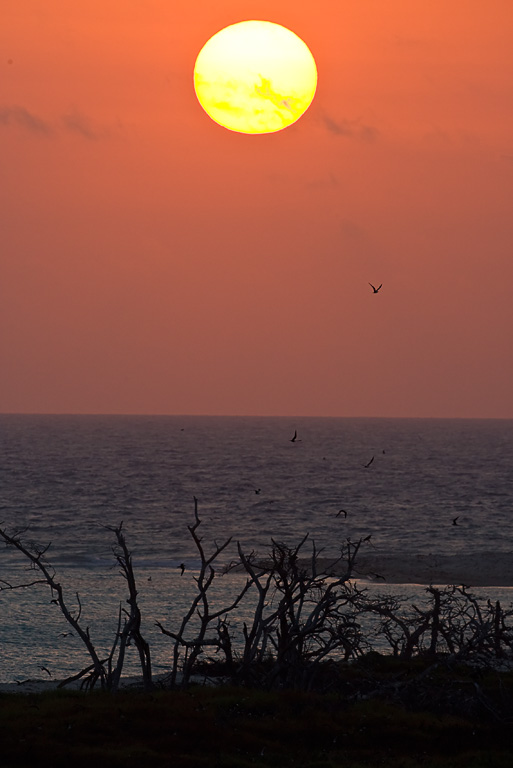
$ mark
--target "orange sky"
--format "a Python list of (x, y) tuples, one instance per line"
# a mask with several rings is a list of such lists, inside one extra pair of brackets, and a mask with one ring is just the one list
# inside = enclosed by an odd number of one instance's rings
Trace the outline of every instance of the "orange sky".
[[(0, 14), (0, 412), (131, 413), (375, 416), (513, 417), (513, 5), (510, 0), (323, 0), (304, 5), (294, 0), (197, 0), (193, 3), (146, 0), (20, 0), (2, 3)], [(269, 136), (232, 133), (211, 121), (195, 99), (192, 76), (196, 55), (209, 37), (224, 26), (252, 17), (284, 24), (305, 40), (316, 59), (320, 81), (312, 107), (295, 125)], [(375, 297), (367, 282), (384, 286)]]

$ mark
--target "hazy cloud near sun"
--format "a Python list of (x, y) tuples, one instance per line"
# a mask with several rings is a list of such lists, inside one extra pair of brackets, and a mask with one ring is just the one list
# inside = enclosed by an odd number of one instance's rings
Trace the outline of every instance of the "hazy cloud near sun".
[(75, 109), (74, 109), (62, 116), (62, 123), (67, 130), (77, 134), (91, 141), (95, 141), (101, 138), (105, 135), (103, 131), (101, 131), (94, 127), (92, 121), (87, 116)]
[(55, 121), (51, 122), (18, 105), (0, 105), (0, 126), (20, 128), (36, 135), (43, 136), (54, 136), (61, 131), (74, 134), (90, 141), (94, 141), (104, 138), (111, 132), (107, 129), (96, 126), (93, 120), (75, 108), (71, 109)]
[(377, 138), (379, 134), (378, 130), (374, 127), (362, 124), (360, 120), (336, 120), (325, 114), (322, 118), (324, 125), (330, 132), (336, 135), (359, 139), (364, 141), (371, 142)]
[(50, 135), (52, 131), (51, 125), (41, 118), (22, 107), (16, 106), (0, 106), (0, 125), (13, 126), (18, 126), (31, 132), (41, 135)]

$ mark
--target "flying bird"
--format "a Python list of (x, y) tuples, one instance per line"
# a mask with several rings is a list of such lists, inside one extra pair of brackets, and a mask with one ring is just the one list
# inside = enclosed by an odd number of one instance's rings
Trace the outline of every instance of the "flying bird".
[(341, 509), (336, 515), (336, 517), (339, 517), (342, 513), (344, 516), (344, 518), (347, 518), (347, 511), (343, 509)]
[(295, 430), (293, 438), (291, 438), (290, 442), (295, 442), (297, 439), (297, 430)]
[(458, 516), (453, 519), (452, 525), (456, 526), (458, 525), (457, 521), (459, 518), (459, 516)]
[(178, 566), (181, 570), (181, 575), (182, 577), (185, 570), (185, 565), (186, 564), (182, 563)]
[(369, 283), (369, 284), (373, 290), (373, 293), (376, 294), (378, 293), (382, 286), (382, 284), (381, 284), (376, 288), (373, 284)]
[(375, 457), (373, 455), (372, 457), (367, 464), (364, 465), (365, 468), (371, 467), (370, 466), (373, 462)]
[(50, 676), (52, 676), (52, 674), (48, 668), (44, 666), (40, 666), (40, 669), (45, 672)]
[(261, 490), (260, 488), (256, 489), (255, 490), (255, 494), (258, 494), (256, 495), (260, 494)]

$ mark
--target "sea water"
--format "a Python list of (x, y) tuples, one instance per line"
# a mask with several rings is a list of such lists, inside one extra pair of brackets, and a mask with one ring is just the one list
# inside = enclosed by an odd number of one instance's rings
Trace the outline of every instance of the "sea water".
[[(221, 417), (0, 415), (0, 522), (6, 531), (24, 530), (23, 537), (45, 548), (70, 605), (77, 605), (77, 592), (82, 606), (82, 620), (100, 644), (108, 646), (115, 631), (118, 607), (127, 597), (112, 550), (116, 540), (110, 528), (121, 525), (133, 557), (143, 615), (143, 632), (153, 647), (157, 671), (164, 671), (169, 662), (170, 643), (155, 625), (156, 620), (171, 628), (191, 602), (199, 556), (188, 527), (193, 524), (195, 502), (201, 522), (198, 531), (207, 554), (231, 537), (216, 566), (224, 565), (236, 556), (237, 541), (246, 552), (268, 553), (273, 540), (295, 545), (306, 535), (326, 557), (336, 557), (347, 543), (370, 535), (376, 551), (393, 555), (430, 553), (487, 557), (511, 552), (513, 529), (513, 420), (481, 420)], [(42, 665), (60, 677), (77, 671), (89, 661), (43, 585), (14, 589), (8, 587), (33, 581), (37, 575), (14, 550), (0, 549), (0, 682), (45, 676)], [(227, 604), (243, 582), (242, 574), (232, 573), (215, 580), (214, 591), (218, 605)]]

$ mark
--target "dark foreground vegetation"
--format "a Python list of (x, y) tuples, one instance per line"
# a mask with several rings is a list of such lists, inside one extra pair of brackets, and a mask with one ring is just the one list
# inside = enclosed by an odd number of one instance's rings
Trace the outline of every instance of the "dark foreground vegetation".
[[(418, 605), (389, 594), (371, 594), (352, 580), (361, 547), (370, 537), (354, 542), (348, 539), (340, 546), (340, 556), (330, 562), (322, 560), (314, 542), (310, 543), (306, 535), (295, 547), (272, 539), (269, 553), (246, 552), (237, 543), (237, 556), (226, 565), (218, 566), (220, 556), (227, 552), (231, 539), (213, 544), (209, 553), (201, 539), (197, 498), (194, 499), (194, 523), (188, 527), (201, 564), (194, 576), (195, 596), (180, 620), (169, 626), (154, 622), (170, 642), (169, 669), (165, 679), (166, 688), (185, 688), (200, 675), (249, 688), (327, 692), (338, 691), (337, 674), (333, 674), (334, 662), (352, 663), (385, 646), (392, 657), (405, 661), (464, 663), (485, 669), (513, 669), (513, 609), (491, 601), (479, 601), (465, 585), (426, 588), (427, 600)], [(0, 537), (8, 548), (18, 552), (27, 562), (27, 579), (16, 583), (0, 578), (0, 590), (26, 589), (39, 584), (50, 591), (49, 607), (59, 611), (87, 651), (89, 659), (87, 666), (59, 684), (65, 686), (78, 681), (85, 690), (99, 688), (115, 693), (121, 685), (127, 650), (130, 645), (137, 650), (142, 683), (147, 692), (154, 688), (151, 647), (145, 638), (134, 565), (121, 525), (107, 528), (114, 536), (113, 554), (127, 589), (112, 624), (112, 642), (109, 648), (99, 648), (86, 625), (81, 621), (82, 605), (78, 592), (69, 600), (48, 558), (48, 548), (28, 539), (26, 530), (8, 533), (0, 524)], [(238, 593), (223, 604), (211, 596), (214, 581), (234, 568), (247, 577)], [(237, 609), (244, 604), (244, 622), (237, 621)]]
[[(169, 671), (156, 681), (152, 672), (151, 648), (145, 638), (133, 562), (121, 525), (108, 529), (114, 536), (113, 554), (127, 588), (113, 624), (112, 646), (100, 649), (81, 619), (82, 605), (78, 593), (69, 600), (48, 559), (48, 548), (28, 540), (26, 531), (8, 532), (0, 526), (0, 538), (26, 560), (29, 575), (20, 583), (0, 581), (0, 589), (26, 589), (36, 584), (49, 588), (51, 609), (58, 610), (87, 649), (89, 665), (61, 683), (56, 691), (37, 694), (5, 694), (0, 697), (0, 766), (41, 764), (56, 766), (157, 766), (241, 768), (248, 766), (298, 766), (313, 768), (360, 768), (367, 765), (405, 768), (510, 768), (513, 763), (513, 610), (493, 601), (478, 601), (466, 585), (426, 586), (426, 601), (415, 605), (393, 596), (372, 594), (351, 580), (364, 539), (342, 543), (339, 558), (327, 564), (307, 537), (292, 547), (272, 539), (268, 554), (247, 553), (237, 544), (237, 556), (221, 568), (217, 564), (231, 540), (205, 548), (199, 533), (201, 523), (195, 498), (194, 523), (188, 527), (202, 565), (194, 576), (196, 591), (189, 608), (175, 626), (157, 625), (169, 641)], [(210, 594), (215, 579), (235, 568), (246, 575), (245, 583), (229, 604), (220, 605)], [(141, 675), (138, 690), (123, 687), (123, 669), (128, 645), (137, 649)], [(237, 621), (237, 607), (246, 604), (243, 623)], [(376, 638), (387, 653), (376, 653)], [(67, 691), (69, 684), (80, 685), (80, 691)]]
[(0, 697), (1, 767), (41, 764), (69, 768), (111, 767), (248, 768), (286, 767), (317, 768), (362, 768), (366, 766), (392, 768), (507, 768), (513, 764), (512, 721), (513, 677), (458, 666), (451, 668), (396, 660), (372, 654), (339, 672), (339, 693), (321, 694), (289, 690), (273, 692), (229, 686), (190, 686), (185, 690), (120, 690), (115, 696), (100, 690), (87, 693), (59, 690), (41, 694), (5, 694)]

